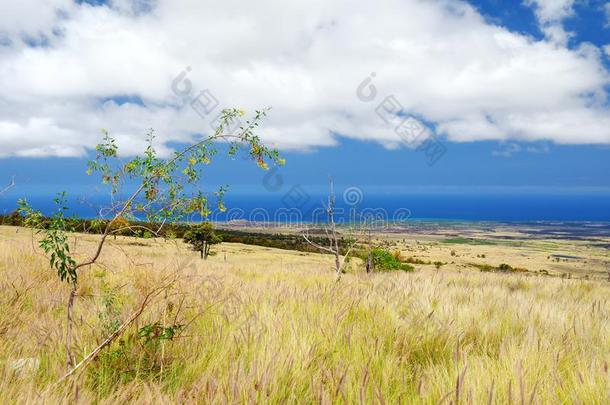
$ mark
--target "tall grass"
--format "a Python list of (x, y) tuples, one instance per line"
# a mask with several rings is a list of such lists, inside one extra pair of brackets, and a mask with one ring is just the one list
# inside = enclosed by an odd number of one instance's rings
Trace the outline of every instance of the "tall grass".
[[(0, 398), (3, 402), (152, 403), (431, 403), (604, 404), (610, 402), (610, 283), (511, 274), (441, 271), (395, 272), (368, 276), (355, 270), (336, 284), (330, 257), (237, 245), (221, 244), (221, 251), (204, 263), (183, 245), (149, 240), (145, 246), (132, 246), (127, 238), (119, 238), (105, 254), (100, 264), (82, 272), (76, 307), (77, 332), (75, 345), (81, 357), (97, 345), (119, 320), (124, 319), (136, 308), (144, 295), (167, 275), (179, 272), (179, 281), (148, 308), (140, 320), (80, 374), (56, 388), (48, 388), (65, 370), (63, 340), (67, 286), (59, 283), (44, 258), (33, 251), (26, 230), (0, 229)], [(146, 340), (137, 334), (140, 327), (157, 322), (161, 325), (188, 324), (174, 340)], [(36, 359), (37, 367), (14, 368), (17, 359)], [(90, 245), (94, 236), (81, 236), (76, 243)]]

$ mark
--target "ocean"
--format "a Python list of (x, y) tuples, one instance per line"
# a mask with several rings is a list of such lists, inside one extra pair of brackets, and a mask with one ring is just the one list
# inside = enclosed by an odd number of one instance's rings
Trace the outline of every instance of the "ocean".
[[(610, 222), (610, 193), (538, 193), (534, 192), (514, 193), (491, 192), (479, 193), (442, 192), (428, 193), (424, 192), (392, 194), (386, 193), (361, 195), (355, 189), (350, 196), (348, 192), (338, 193), (336, 199), (336, 215), (339, 221), (367, 216), (386, 221), (423, 220), (452, 221), (594, 221)], [(302, 189), (285, 194), (274, 193), (258, 194), (227, 194), (225, 198), (226, 212), (215, 211), (210, 218), (215, 221), (231, 221), (310, 222), (322, 219), (325, 215), (323, 207), (328, 198), (321, 194), (309, 194)], [(96, 196), (86, 198), (76, 195), (69, 198), (70, 214), (78, 217), (89, 218), (99, 216), (100, 208), (109, 206), (108, 197)], [(53, 195), (36, 195), (28, 198), (32, 206), (48, 215), (54, 211)], [(15, 209), (17, 197), (4, 195), (0, 200), (0, 212), (6, 214)]]

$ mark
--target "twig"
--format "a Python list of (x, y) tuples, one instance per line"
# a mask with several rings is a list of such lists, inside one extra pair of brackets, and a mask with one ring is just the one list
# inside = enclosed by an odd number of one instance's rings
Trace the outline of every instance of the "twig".
[(105, 341), (101, 343), (98, 347), (91, 352), (82, 360), (68, 372), (65, 374), (50, 387), (51, 388), (55, 387), (67, 379), (80, 369), (90, 361), (97, 357), (97, 356), (103, 349), (109, 345), (125, 331), (134, 321), (138, 319), (143, 312), (150, 301), (152, 299), (166, 289), (176, 281), (174, 278), (172, 281), (162, 286), (155, 289), (147, 294), (137, 311), (134, 312), (117, 330), (107, 337)]

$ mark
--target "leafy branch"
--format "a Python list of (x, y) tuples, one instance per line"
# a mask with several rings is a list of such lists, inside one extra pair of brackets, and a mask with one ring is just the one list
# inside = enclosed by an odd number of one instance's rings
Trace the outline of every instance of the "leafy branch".
[[(56, 270), (61, 280), (71, 283), (71, 290), (67, 305), (67, 318), (66, 349), (68, 367), (75, 366), (71, 352), (72, 318), (74, 300), (77, 294), (78, 269), (97, 263), (109, 235), (122, 228), (126, 218), (144, 216), (149, 223), (160, 223), (158, 234), (165, 223), (177, 221), (195, 213), (204, 218), (210, 215), (209, 196), (201, 191), (188, 193), (187, 187), (196, 188), (205, 167), (211, 164), (213, 158), (218, 152), (217, 145), (223, 141), (229, 144), (228, 156), (234, 156), (242, 149), (246, 149), (249, 156), (261, 169), (269, 169), (269, 163), (280, 165), (285, 163), (277, 150), (266, 147), (255, 131), (266, 114), (266, 110), (257, 111), (252, 119), (246, 121), (235, 134), (224, 132), (230, 122), (245, 114), (240, 109), (225, 109), (222, 113), (219, 125), (213, 134), (189, 145), (168, 159), (159, 156), (154, 146), (155, 135), (152, 129), (147, 136), (147, 146), (142, 156), (138, 156), (125, 163), (119, 159), (119, 151), (116, 141), (105, 130), (102, 141), (96, 148), (96, 158), (87, 164), (87, 174), (100, 173), (102, 184), (109, 185), (113, 203), (110, 220), (104, 223), (96, 221), (95, 226), (105, 227), (93, 254), (79, 263), (74, 259), (68, 243), (67, 201), (65, 193), (60, 193), (55, 200), (57, 208), (48, 227), (42, 227), (43, 216), (24, 200), (19, 200), (19, 212), (25, 216), (25, 224), (44, 233), (39, 245), (48, 256), (51, 267)], [(222, 200), (227, 189), (224, 185), (212, 194), (216, 198), (218, 210), (226, 210)], [(135, 186), (135, 190), (123, 201), (115, 201), (123, 186)]]

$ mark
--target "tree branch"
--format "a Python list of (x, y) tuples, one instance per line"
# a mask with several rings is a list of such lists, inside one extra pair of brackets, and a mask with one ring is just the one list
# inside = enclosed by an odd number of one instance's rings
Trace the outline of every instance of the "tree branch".
[(335, 252), (333, 249), (322, 246), (316, 243), (309, 239), (309, 238), (306, 234), (302, 234), (303, 238), (311, 245), (318, 249), (326, 251), (332, 254), (336, 253)]
[(51, 388), (57, 386), (71, 376), (90, 361), (94, 359), (102, 350), (113, 342), (117, 338), (124, 333), (125, 330), (136, 320), (140, 317), (151, 300), (174, 283), (177, 280), (174, 278), (168, 283), (149, 292), (144, 299), (139, 307), (115, 332), (110, 335), (96, 348), (68, 372), (65, 374), (51, 386)]
[[(94, 264), (98, 259), (101, 253), (106, 240), (112, 231), (112, 227), (117, 220), (124, 215), (147, 185), (158, 179), (162, 176), (162, 171), (160, 170), (148, 179), (144, 179), (138, 188), (128, 199), (123, 206), (108, 223), (96, 250), (94, 254), (90, 259), (75, 266), (74, 271), (86, 266)], [(171, 159), (165, 163), (164, 168), (169, 167), (179, 159), (183, 157), (188, 153), (203, 144), (217, 140), (242, 139), (249, 129), (250, 130), (254, 128), (255, 121), (253, 121), (247, 128), (242, 131), (240, 135), (228, 135), (216, 134), (209, 137), (186, 148), (177, 154)]]

